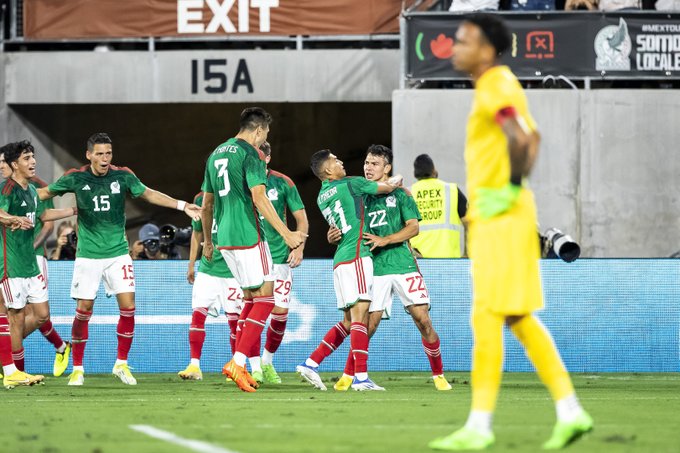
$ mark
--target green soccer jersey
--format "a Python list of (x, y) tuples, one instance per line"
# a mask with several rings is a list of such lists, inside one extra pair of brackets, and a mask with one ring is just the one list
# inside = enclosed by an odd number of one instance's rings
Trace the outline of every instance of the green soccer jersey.
[[(399, 188), (390, 194), (370, 196), (366, 198), (366, 221), (372, 234), (383, 237), (397, 232), (404, 228), (406, 221), (413, 219), (420, 220), (421, 218), (415, 202), (412, 197), (403, 189)], [(398, 274), (405, 274), (418, 271), (416, 261), (406, 240), (398, 244), (392, 244), (374, 249), (373, 254), (374, 275), (378, 276)]]
[(342, 233), (342, 237), (337, 247), (334, 257), (334, 267), (346, 263), (351, 262), (361, 257), (371, 256), (370, 248), (364, 244), (362, 237), (363, 231), (369, 231), (364, 221), (365, 196), (377, 194), (378, 184), (361, 177), (346, 177), (339, 180), (329, 180), (323, 181), (321, 189), (317, 199), (318, 206), (329, 225), (339, 228)]
[(128, 167), (111, 166), (106, 174), (102, 176), (96, 176), (92, 172), (89, 164), (79, 169), (69, 170), (55, 182), (49, 185), (48, 189), (52, 194), (59, 195), (70, 192), (75, 194), (78, 213), (78, 239), (76, 257), (100, 259), (117, 257), (128, 253), (128, 245), (125, 229), (126, 224), (125, 207), (125, 197), (128, 193), (135, 198), (141, 196), (147, 188)]
[[(34, 277), (40, 274), (40, 270), (37, 264), (33, 247), (33, 240), (34, 236), (33, 229), (13, 231), (3, 227), (2, 244), (3, 258), (0, 262), (3, 278), (27, 278)], [(38, 202), (37, 190), (29, 183), (26, 190), (10, 178), (0, 184), (0, 208), (10, 214), (19, 217), (26, 217), (34, 223), (44, 210)]]
[(264, 236), (262, 225), (252, 199), (250, 189), (258, 185), (266, 185), (266, 166), (263, 154), (245, 141), (235, 138), (231, 138), (216, 148), (208, 159), (202, 188), (203, 192), (214, 193), (214, 204), (213, 215), (218, 227), (216, 247), (230, 249), (247, 248), (255, 246)]
[[(224, 278), (234, 278), (219, 250), (214, 250), (213, 256), (211, 262), (202, 256), (199, 265), (198, 272), (204, 273), (215, 277)], [(202, 224), (201, 220), (192, 220), (192, 230), (202, 232)], [(203, 193), (201, 192), (194, 198), (194, 204), (202, 207), (203, 197)], [(217, 230), (215, 221), (213, 221), (212, 236), (214, 243), (216, 240), (216, 234)]]
[[(294, 212), (304, 208), (303, 204), (298, 191), (293, 181), (284, 174), (271, 170), (267, 171), (267, 195), (278, 215), (285, 224), (287, 220), (286, 215), (287, 210)], [(261, 216), (261, 219), (264, 225), (265, 237), (268, 243), (272, 258), (274, 264), (286, 264), (289, 253), (289, 248), (278, 232), (265, 220)]]
[[(42, 230), (43, 226), (43, 222), (37, 217), (35, 221), (34, 232), (34, 244), (36, 239)], [(54, 209), (54, 203), (52, 199), (42, 201), (38, 199), (38, 204), (43, 205), (41, 209), (43, 211), (47, 209)], [(35, 177), (28, 182), (36, 188), (40, 188), (47, 187), (46, 183), (40, 179)], [(46, 256), (46, 251), (45, 244), (43, 241), (43, 244), (35, 248), (35, 256)]]

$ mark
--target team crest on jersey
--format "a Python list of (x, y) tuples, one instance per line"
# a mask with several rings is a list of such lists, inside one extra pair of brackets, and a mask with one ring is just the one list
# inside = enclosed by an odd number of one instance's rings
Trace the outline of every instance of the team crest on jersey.
[(275, 189), (277, 188), (273, 188), (269, 190), (267, 194), (269, 200), (272, 201), (278, 200), (278, 191)]
[(110, 188), (112, 192), (112, 194), (119, 194), (120, 192), (120, 185), (118, 181), (113, 181), (115, 182), (111, 183)]
[(389, 195), (386, 199), (386, 206), (389, 207), (396, 207), (396, 197), (393, 195)]

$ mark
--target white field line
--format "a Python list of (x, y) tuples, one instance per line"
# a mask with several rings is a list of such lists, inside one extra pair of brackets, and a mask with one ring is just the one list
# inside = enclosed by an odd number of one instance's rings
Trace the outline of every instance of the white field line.
[(131, 429), (147, 435), (154, 438), (187, 448), (193, 451), (204, 453), (238, 453), (234, 451), (226, 449), (201, 441), (182, 438), (173, 433), (167, 431), (161, 430), (149, 425), (128, 425)]
[[(135, 315), (135, 324), (147, 324), (170, 325), (174, 324), (183, 325), (191, 325), (191, 315)], [(104, 325), (117, 324), (119, 320), (119, 315), (93, 315), (89, 322), (90, 325), (95, 324)], [(59, 325), (72, 325), (73, 321), (73, 316), (51, 316), (52, 324)], [(206, 320), (207, 323), (212, 323), (227, 324), (227, 319), (223, 316), (216, 318), (209, 316)]]

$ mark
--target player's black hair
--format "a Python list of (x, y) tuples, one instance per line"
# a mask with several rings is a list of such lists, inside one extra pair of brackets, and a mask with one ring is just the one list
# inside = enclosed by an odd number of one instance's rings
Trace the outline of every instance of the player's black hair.
[(4, 154), (4, 158), (6, 163), (11, 167), (11, 164), (19, 159), (20, 156), (25, 153), (34, 153), (34, 148), (28, 139), (23, 141), (10, 143), (0, 148), (0, 153)]
[(485, 13), (476, 13), (465, 16), (464, 21), (470, 23), (479, 27), (483, 36), (494, 48), (498, 56), (501, 56), (504, 52), (510, 48), (512, 41), (512, 36), (508, 28), (502, 19), (498, 15)]
[(435, 168), (434, 163), (432, 159), (428, 154), (422, 154), (418, 155), (414, 161), (414, 178), (419, 179), (434, 177), (435, 173)]
[(271, 145), (266, 141), (262, 143), (259, 148), (262, 153), (264, 153), (265, 156), (267, 156), (271, 155)]
[(324, 181), (323, 174), (323, 167), (325, 163), (329, 158), (332, 152), (328, 149), (324, 149), (314, 153), (311, 158), (310, 167), (315, 176)]
[(250, 107), (243, 110), (240, 117), (240, 130), (253, 130), (259, 127), (267, 127), (271, 124), (273, 120), (270, 114), (260, 107)]
[(99, 144), (111, 144), (112, 146), (112, 141), (108, 134), (99, 132), (101, 133), (96, 133), (90, 136), (87, 141), (87, 148), (89, 151), (93, 151), (94, 145)]
[(370, 154), (376, 156), (382, 157), (385, 159), (386, 163), (392, 165), (393, 161), (393, 151), (389, 148), (383, 145), (377, 144), (373, 144), (368, 147), (367, 151), (367, 155)]

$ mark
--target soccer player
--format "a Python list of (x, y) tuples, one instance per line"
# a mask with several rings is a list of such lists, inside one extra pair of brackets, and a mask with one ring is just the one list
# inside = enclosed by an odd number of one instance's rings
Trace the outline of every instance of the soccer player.
[[(49, 309), (47, 289), (45, 278), (37, 263), (33, 246), (34, 236), (33, 227), (27, 230), (19, 229), (12, 231), (3, 228), (2, 243), (3, 260), (0, 266), (2, 270), (2, 293), (9, 314), (13, 362), (19, 370), (24, 371), (24, 359), (23, 338), (49, 319)], [(35, 176), (35, 159), (33, 149), (29, 142), (23, 141), (10, 144), (2, 148), (5, 162), (12, 170), (12, 175), (0, 185), (0, 208), (9, 214), (19, 217), (26, 217), (34, 226), (38, 218), (44, 222), (68, 217), (76, 213), (75, 208), (58, 209), (45, 209), (45, 205), (39, 203), (36, 188), (30, 184), (30, 179)], [(34, 325), (28, 326), (25, 307), (31, 304)]]
[(90, 164), (68, 171), (55, 182), (44, 188), (38, 189), (39, 197), (44, 200), (70, 192), (75, 194), (78, 211), (78, 242), (70, 296), (77, 301), (76, 313), (72, 328), (73, 371), (67, 385), (80, 386), (84, 384), (84, 369), (83, 362), (85, 347), (88, 337), (88, 324), (91, 317), (95, 298), (102, 279), (107, 293), (116, 295), (120, 311), (117, 333), (118, 340), (117, 357), (112, 373), (127, 385), (136, 385), (136, 380), (130, 371), (127, 360), (134, 333), (135, 293), (134, 269), (128, 250), (128, 244), (125, 232), (125, 198), (128, 193), (134, 197), (140, 197), (151, 204), (183, 211), (192, 219), (200, 218), (200, 210), (197, 206), (173, 198), (145, 186), (129, 168), (112, 166), (112, 141), (106, 133), (96, 133), (87, 140), (86, 157)]
[[(32, 304), (25, 306), (25, 315), (24, 338), (38, 328), (44, 338), (54, 346), (56, 351), (53, 367), (53, 375), (57, 377), (61, 376), (69, 365), (70, 344), (64, 341), (54, 327), (49, 317), (41, 324), (39, 319), (33, 312)], [(48, 286), (48, 271), (45, 246), (45, 241), (54, 229), (52, 221), (43, 222), (40, 218), (36, 218), (34, 229), (34, 246), (37, 263), (44, 277), (45, 286)], [(20, 146), (24, 149), (35, 150), (29, 141), (23, 141), (16, 144), (9, 144), (4, 147), (0, 148), (0, 174), (4, 180), (12, 176), (12, 169), (4, 160), (4, 150), (12, 146)], [(28, 182), (37, 189), (47, 185), (35, 175)], [(55, 208), (52, 200), (42, 201), (38, 200), (38, 204), (45, 204), (39, 207), (39, 211)], [(23, 351), (19, 351), (18, 356), (19, 361), (23, 360)]]
[[(364, 233), (365, 244), (369, 245), (373, 256), (374, 279), (373, 284), (373, 297), (369, 309), (369, 320), (368, 331), (369, 339), (373, 336), (383, 316), (390, 317), (393, 295), (398, 294), (406, 310), (411, 316), (421, 334), (424, 351), (429, 360), (436, 389), (444, 391), (452, 388), (444, 376), (439, 337), (434, 329), (429, 315), (430, 297), (408, 241), (418, 234), (420, 214), (413, 198), (404, 188), (399, 188), (390, 194), (366, 196), (366, 211), (364, 217), (371, 233)], [(392, 150), (382, 145), (371, 145), (368, 149), (364, 164), (364, 172), (366, 179), (373, 181), (386, 182), (391, 171), (393, 158)], [(354, 375), (354, 356), (350, 350), (344, 374), (334, 385), (335, 390), (346, 391), (351, 385)], [(336, 228), (331, 228), (328, 238), (335, 242), (341, 238), (342, 233)]]
[[(244, 292), (244, 307), (240, 318), (245, 320), (233, 359), (224, 365), (223, 372), (244, 392), (255, 392), (259, 385), (244, 368), (247, 358), (257, 346), (266, 321), (274, 306), (272, 260), (258, 213), (279, 233), (289, 248), (295, 249), (305, 241), (307, 234), (301, 231), (290, 231), (278, 216), (266, 194), (266, 170), (265, 157), (257, 148), (266, 141), (272, 119), (268, 113), (259, 107), (251, 107), (241, 112), (239, 133), (216, 148), (207, 161), (203, 186), (204, 197), (203, 206), (204, 256), (210, 261), (216, 246)], [(217, 226), (217, 241), (213, 242), (211, 230), (214, 218)]]
[(529, 111), (526, 98), (518, 81), (508, 67), (499, 65), (498, 60), (511, 44), (511, 34), (498, 16), (479, 13), (467, 17), (457, 29), (453, 59), (457, 70), (471, 74), (475, 87), (474, 101), (468, 124), (465, 154), (467, 178), (470, 199), (469, 224), (469, 255), (472, 261), (473, 299), (471, 318), (474, 340), (472, 368), (472, 406), (466, 425), (450, 435), (430, 442), (430, 448), (445, 450), (480, 450), (493, 445), (492, 418), (501, 381), (503, 353), (503, 324), (507, 325), (524, 347), (540, 378), (549, 390), (556, 405), (557, 421), (551, 438), (543, 445), (543, 449), (561, 449), (592, 429), (594, 423), (578, 402), (572, 383), (549, 333), (533, 312), (544, 307), (539, 270), (539, 244), (536, 238), (537, 215), (534, 199), (526, 181), (535, 160), (540, 140), (536, 124)]
[[(190, 357), (190, 364), (177, 374), (184, 380), (202, 380), (202, 372), (200, 366), (200, 360), (205, 337), (205, 324), (208, 314), (217, 318), (221, 307), (227, 318), (230, 331), (231, 355), (235, 353), (236, 329), (237, 321), (242, 308), (243, 293), (236, 280), (221, 255), (217, 254), (209, 262), (205, 257), (201, 256), (197, 273), (195, 270), (195, 261), (199, 255), (203, 236), (202, 223), (200, 219), (192, 221), (192, 228), (187, 275), (188, 282), (193, 285), (192, 294), (192, 319), (189, 331)], [(194, 204), (200, 207), (203, 203), (203, 193), (198, 193), (194, 199)], [(213, 242), (216, 235), (216, 229), (213, 227)]]
[[(274, 277), (274, 293), (275, 305), (272, 311), (264, 349), (262, 353), (262, 371), (258, 372), (256, 368), (259, 357), (260, 343), (257, 350), (258, 358), (253, 357), (249, 358), (253, 371), (252, 376), (256, 381), (276, 384), (280, 384), (281, 380), (273, 365), (273, 356), (278, 349), (283, 339), (287, 322), (292, 284), (292, 269), (299, 266), (303, 258), (304, 244), (292, 250), (288, 247), (280, 235), (266, 220), (264, 226), (265, 233), (272, 257)], [(291, 212), (296, 223), (296, 230), (307, 233), (309, 225), (305, 209), (296, 186), (290, 178), (283, 174), (267, 168), (267, 196), (276, 210), (279, 217), (285, 224), (287, 211)], [(260, 148), (266, 157), (265, 163), (269, 165), (271, 158), (271, 145), (265, 141)]]
[(341, 231), (342, 235), (334, 255), (334, 284), (338, 309), (344, 312), (344, 319), (330, 329), (319, 346), (306, 361), (296, 367), (296, 371), (311, 384), (321, 390), (327, 390), (318, 373), (318, 367), (322, 360), (333, 352), (349, 333), (356, 371), (351, 386), (356, 391), (371, 390), (384, 390), (368, 377), (367, 366), (369, 341), (367, 328), (368, 320), (368, 311), (371, 300), (373, 281), (373, 265), (370, 248), (364, 243), (362, 235), (369, 229), (364, 221), (365, 196), (391, 193), (399, 183), (370, 181), (362, 177), (347, 177), (342, 161), (327, 149), (316, 152), (311, 159), (311, 170), (323, 182), (317, 200), (319, 208), (330, 226), (335, 226)]

